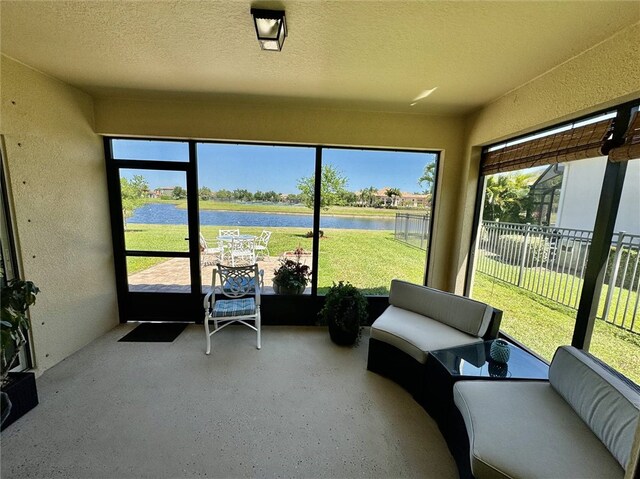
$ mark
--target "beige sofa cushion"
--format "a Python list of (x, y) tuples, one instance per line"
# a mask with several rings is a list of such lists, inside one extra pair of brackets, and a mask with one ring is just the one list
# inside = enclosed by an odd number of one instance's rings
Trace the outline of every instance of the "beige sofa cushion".
[(625, 475), (621, 466), (584, 422), (547, 382), (521, 381), (476, 381), (460, 381), (454, 385), (454, 400), (464, 419), (470, 443), (470, 455), (472, 471), (476, 479), (511, 478), (621, 478)]
[(640, 389), (627, 380), (623, 380), (617, 373), (588, 354), (571, 346), (564, 346), (557, 349), (550, 367), (549, 379), (552, 386), (584, 421), (624, 468), (628, 466), (631, 455), (631, 449), (640, 416)]
[(424, 316), (395, 306), (389, 306), (377, 320), (371, 326), (370, 337), (387, 343), (397, 348), (411, 356), (419, 362), (425, 364), (428, 351), (452, 347), (482, 341), (481, 339), (462, 332), (447, 325)]
[(428, 317), (473, 336), (481, 337), (486, 333), (493, 313), (493, 308), (483, 303), (464, 297), (395, 279), (391, 283), (389, 299), (391, 305)]

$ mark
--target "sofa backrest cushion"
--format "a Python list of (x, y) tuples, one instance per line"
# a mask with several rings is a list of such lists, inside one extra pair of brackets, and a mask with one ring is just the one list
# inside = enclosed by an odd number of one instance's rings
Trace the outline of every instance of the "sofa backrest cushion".
[(479, 337), (484, 336), (490, 323), (493, 312), (493, 308), (483, 303), (461, 296), (395, 279), (391, 283), (389, 303), (394, 306), (414, 312), (438, 321), (468, 334)]
[(600, 361), (589, 354), (570, 346), (562, 346), (556, 351), (550, 367), (549, 376), (550, 384), (565, 400), (590, 428), (622, 466), (625, 470), (630, 462), (631, 450), (637, 425), (640, 415), (640, 388)]

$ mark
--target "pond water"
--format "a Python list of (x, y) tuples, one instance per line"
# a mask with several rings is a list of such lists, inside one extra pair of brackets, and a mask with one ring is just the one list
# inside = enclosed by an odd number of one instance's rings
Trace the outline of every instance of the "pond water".
[[(200, 225), (207, 225), (278, 227), (299, 227), (312, 229), (313, 223), (313, 215), (246, 212), (201, 210), (200, 215)], [(150, 203), (136, 209), (133, 216), (128, 219), (126, 223), (151, 224), (187, 224), (187, 210), (178, 208), (172, 204)], [(321, 215), (321, 228), (356, 229), (381, 230), (394, 230), (395, 218), (376, 218), (341, 216), (333, 216)]]

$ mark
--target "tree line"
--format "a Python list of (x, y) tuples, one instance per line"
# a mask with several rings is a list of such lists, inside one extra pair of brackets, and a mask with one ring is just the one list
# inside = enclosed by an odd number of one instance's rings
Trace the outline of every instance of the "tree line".
[[(200, 200), (285, 203), (292, 204), (303, 204), (313, 209), (315, 190), (315, 175), (298, 179), (297, 184), (298, 194), (283, 194), (272, 190), (251, 192), (245, 189), (236, 189), (232, 190), (222, 189), (215, 191), (206, 186), (199, 188), (198, 193)], [(321, 172), (321, 206), (324, 210), (330, 206), (359, 206), (374, 207), (381, 206), (382, 201), (378, 196), (378, 187), (370, 186), (355, 192), (347, 190), (349, 179), (338, 169), (330, 165), (323, 165)], [(141, 175), (136, 175), (129, 179), (122, 177), (120, 181), (123, 215), (125, 220), (132, 215), (134, 210), (144, 204), (152, 195), (147, 180)], [(417, 183), (425, 189), (421, 194), (432, 194), (435, 178), (435, 161), (426, 165)], [(180, 186), (175, 186), (172, 190), (170, 195), (164, 195), (160, 198), (181, 200), (187, 198), (187, 190)], [(385, 195), (391, 199), (391, 205), (397, 204), (397, 200), (402, 197), (401, 189), (397, 188), (387, 188)]]

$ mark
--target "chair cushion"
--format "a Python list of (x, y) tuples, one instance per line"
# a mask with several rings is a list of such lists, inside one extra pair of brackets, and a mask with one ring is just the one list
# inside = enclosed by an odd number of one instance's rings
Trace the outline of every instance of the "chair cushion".
[(454, 386), (454, 400), (463, 417), (469, 438), (471, 467), (474, 476), (478, 479), (539, 477), (544, 478), (623, 478), (624, 472), (617, 461), (589, 428), (548, 382), (520, 381), (474, 381), (459, 381)]
[(255, 292), (255, 285), (256, 281), (254, 277), (241, 276), (227, 279), (224, 284), (222, 288), (222, 293), (228, 296), (240, 296), (244, 294), (251, 294)]
[(549, 376), (551, 385), (563, 398), (616, 458), (622, 467), (627, 468), (631, 455), (631, 449), (640, 416), (640, 388), (589, 354), (570, 346), (564, 346), (557, 349), (550, 367)]
[(483, 303), (465, 297), (395, 279), (391, 283), (389, 299), (391, 305), (423, 315), (471, 335), (480, 337), (486, 333), (493, 313), (493, 308)]
[(428, 351), (468, 344), (482, 341), (481, 339), (462, 332), (447, 325), (417, 313), (393, 306), (389, 306), (377, 320), (371, 325), (370, 337), (385, 342), (397, 348), (411, 356), (419, 362), (425, 364)]
[(256, 313), (256, 306), (254, 298), (241, 298), (243, 299), (225, 300), (219, 300), (214, 303), (212, 314), (213, 317), (228, 317), (252, 315)]

